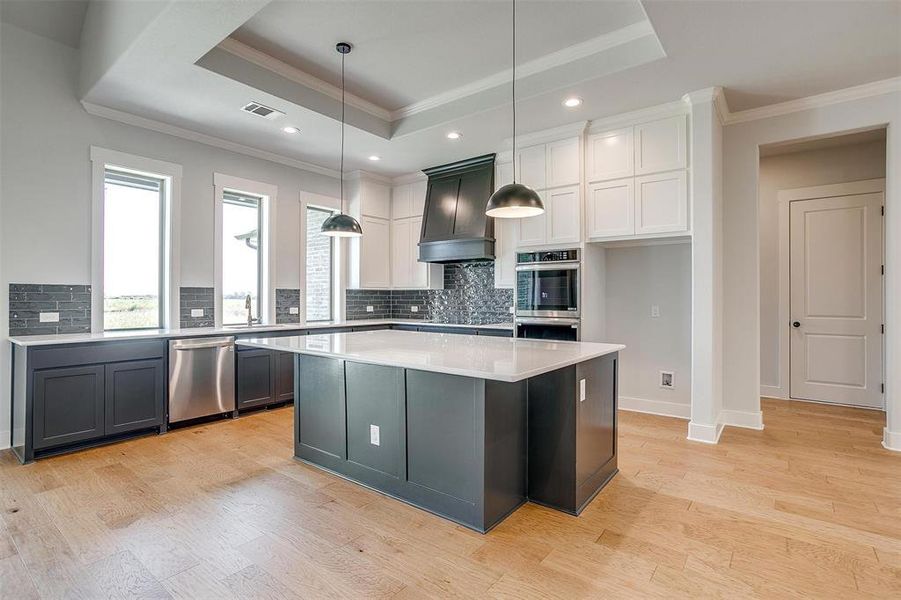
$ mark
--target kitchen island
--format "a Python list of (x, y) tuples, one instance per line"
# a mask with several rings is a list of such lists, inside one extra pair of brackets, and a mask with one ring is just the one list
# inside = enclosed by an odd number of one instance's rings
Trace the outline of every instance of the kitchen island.
[(622, 345), (573, 342), (559, 342), (402, 331), (371, 331), (239, 340), (238, 345), (295, 353), (294, 449), (297, 458), (484, 533), (528, 500), (576, 515), (617, 472), (616, 445), (617, 361)]

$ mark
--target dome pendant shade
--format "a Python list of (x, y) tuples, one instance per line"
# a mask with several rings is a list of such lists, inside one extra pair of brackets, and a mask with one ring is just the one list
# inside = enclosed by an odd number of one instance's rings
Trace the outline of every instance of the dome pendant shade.
[(324, 221), (321, 227), (321, 234), (332, 237), (358, 237), (362, 236), (362, 229), (358, 221), (350, 215), (342, 214), (335, 214)]
[(534, 190), (522, 184), (512, 183), (501, 187), (491, 196), (486, 207), (486, 215), (495, 218), (519, 218), (536, 216), (542, 214), (545, 210), (541, 198)]

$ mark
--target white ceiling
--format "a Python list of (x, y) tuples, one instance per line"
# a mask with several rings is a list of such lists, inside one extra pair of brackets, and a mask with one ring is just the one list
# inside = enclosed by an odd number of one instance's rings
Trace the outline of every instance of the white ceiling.
[[(119, 11), (144, 10), (124, 23), (144, 27), (129, 34), (117, 55), (103, 30), (120, 27), (115, 19), (92, 21), (92, 10), (84, 27), (94, 27), (82, 45), (83, 61), (93, 61), (83, 71), (94, 75), (80, 93), (83, 100), (296, 160), (333, 168), (337, 167), (339, 106), (333, 97), (337, 59), (333, 43), (346, 39), (357, 46), (348, 59), (348, 88), (361, 97), (348, 111), (347, 166), (392, 176), (500, 149), (510, 134), (509, 83), (491, 78), (508, 64), (509, 3), (492, 1), (429, 2), (425, 1), (271, 3), (264, 0), (209, 0), (205, 2), (116, 3)], [(901, 3), (864, 1), (800, 2), (792, 1), (719, 2), (651, 0), (609, 4), (562, 1), (518, 2), (520, 53), (517, 113), (520, 133), (585, 121), (679, 99), (686, 92), (722, 85), (733, 112), (901, 75)], [(239, 107), (254, 99), (286, 112), (286, 118), (272, 122), (240, 113)], [(563, 109), (560, 100), (574, 93), (585, 100), (577, 110)], [(463, 139), (453, 143), (444, 137), (449, 129), (463, 132)], [(290, 137), (279, 130), (289, 122), (302, 132)], [(438, 15), (441, 26), (430, 26), (430, 15)], [(372, 153), (383, 157), (377, 164), (366, 160)], [(396, 110), (413, 103), (419, 111)], [(222, 49), (230, 42), (242, 51)], [(461, 86), (476, 91), (460, 95)]]
[(49, 38), (74, 48), (78, 48), (83, 23), (89, 0), (0, 0), (0, 20), (17, 26), (38, 35)]

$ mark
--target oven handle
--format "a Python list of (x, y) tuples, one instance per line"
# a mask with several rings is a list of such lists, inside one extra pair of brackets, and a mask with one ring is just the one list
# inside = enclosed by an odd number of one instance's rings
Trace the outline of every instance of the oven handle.
[(576, 319), (556, 318), (544, 318), (522, 317), (516, 318), (516, 324), (521, 324), (556, 325), (564, 326), (568, 325), (573, 328), (580, 328), (580, 320)]
[(535, 271), (558, 270), (578, 270), (580, 266), (579, 261), (564, 261), (566, 262), (544, 263), (536, 263), (520, 264), (515, 267), (515, 271)]

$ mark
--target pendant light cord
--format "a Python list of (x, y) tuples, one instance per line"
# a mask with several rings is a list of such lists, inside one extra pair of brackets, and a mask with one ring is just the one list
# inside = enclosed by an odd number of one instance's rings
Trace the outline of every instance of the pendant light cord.
[(340, 156), (340, 209), (343, 214), (344, 211), (344, 190), (343, 179), (345, 131), (345, 60), (346, 54), (342, 53), (341, 56), (341, 117), (341, 133)]
[(515, 98), (516, 62), (516, 0), (513, 0), (512, 31), (512, 112), (513, 134), (513, 183), (516, 184), (516, 113)]

